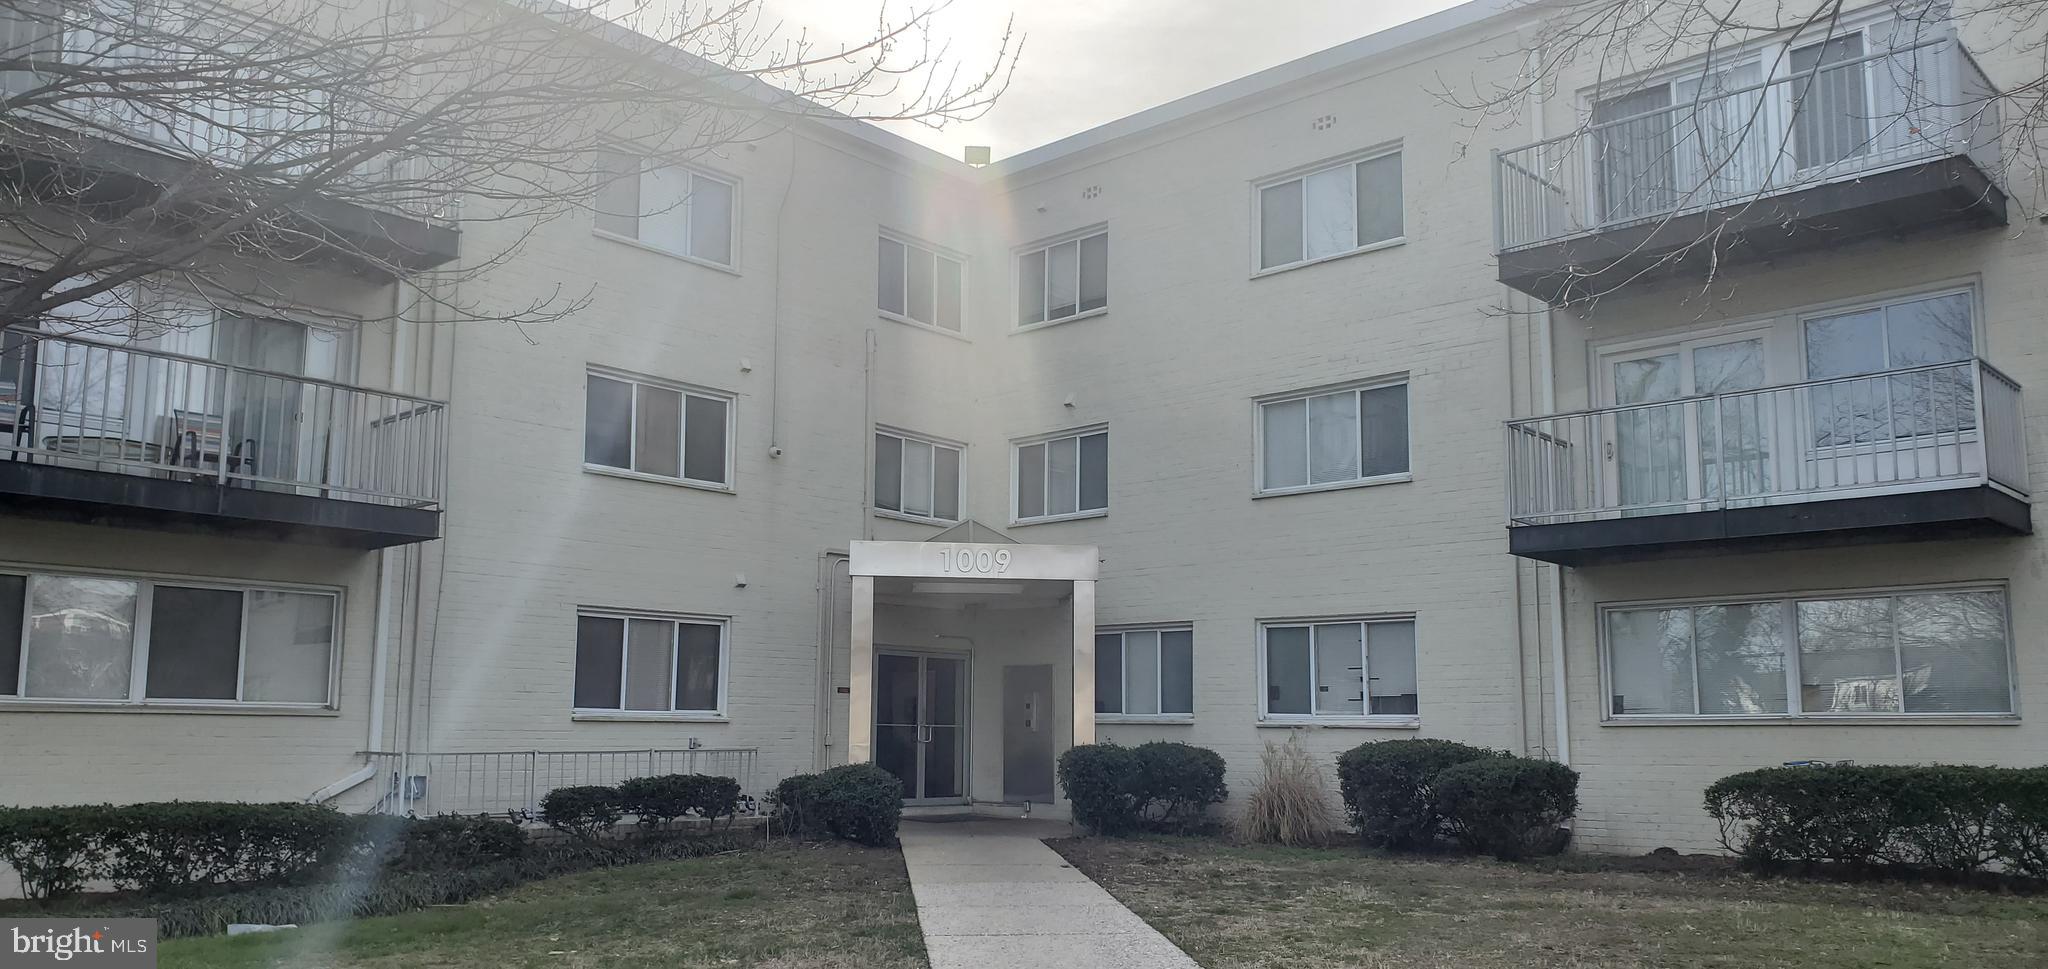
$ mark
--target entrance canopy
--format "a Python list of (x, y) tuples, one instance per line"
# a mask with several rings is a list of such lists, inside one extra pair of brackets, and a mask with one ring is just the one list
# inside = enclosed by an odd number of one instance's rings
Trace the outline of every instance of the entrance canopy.
[(1097, 547), (1017, 544), (987, 527), (956, 528), (925, 542), (852, 542), (850, 548), (850, 644), (847, 753), (849, 762), (874, 762), (904, 779), (907, 800), (920, 803), (1019, 802), (1056, 803), (1051, 769), (1060, 749), (1095, 742), (1095, 587), (1100, 563)]

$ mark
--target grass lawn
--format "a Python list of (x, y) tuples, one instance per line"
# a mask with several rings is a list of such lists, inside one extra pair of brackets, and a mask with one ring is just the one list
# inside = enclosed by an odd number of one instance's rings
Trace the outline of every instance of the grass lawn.
[(162, 944), (159, 963), (165, 969), (263, 967), (388, 967), (392, 969), (489, 969), (613, 967), (773, 967), (777, 969), (921, 969), (927, 965), (901, 853), (838, 844), (779, 846), (760, 851), (596, 871), (525, 885), (492, 899), (395, 916), (314, 926), (263, 936), (174, 940)]
[(1197, 839), (1053, 841), (1056, 850), (1210, 969), (1438, 969), (1579, 969), (1583, 967), (1723, 967), (1796, 966), (1805, 969), (2041, 969), (2048, 966), (2048, 898), (1892, 884), (1859, 885), (1753, 878), (1714, 864), (1654, 872), (1647, 863), (1571, 855), (1546, 865), (1514, 866), (1485, 860), (1385, 858), (1353, 850), (1244, 847)]

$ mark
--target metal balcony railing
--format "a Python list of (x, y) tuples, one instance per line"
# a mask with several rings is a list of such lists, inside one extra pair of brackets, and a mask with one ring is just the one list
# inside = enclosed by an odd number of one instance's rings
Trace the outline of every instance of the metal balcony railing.
[(1677, 513), (1992, 483), (2024, 498), (2028, 492), (2021, 386), (1985, 362), (1971, 360), (1736, 392), (1610, 407), (1514, 421), (1507, 424), (1508, 524), (1518, 526)]
[(1733, 85), (1734, 70), (1674, 85), (1671, 91), (1699, 90), (1671, 105), (1611, 119), (1598, 118), (1570, 134), (1494, 154), (1496, 251), (1508, 252), (1658, 219), (1733, 205), (1940, 158), (1969, 155), (1987, 175), (1998, 172), (1999, 121), (1994, 88), (1952, 32), (1934, 40), (1800, 69), (1778, 66), (1776, 76), (1756, 83)]
[(23, 460), (152, 477), (207, 481), (336, 499), (438, 509), (444, 493), (446, 405), (438, 401), (99, 340), (17, 328), (0, 334), (8, 338), (0, 355), (0, 460)]
[(379, 799), (371, 808), (372, 813), (427, 815), (451, 813), (499, 815), (523, 821), (538, 818), (541, 799), (558, 787), (589, 785), (615, 785), (632, 778), (672, 774), (700, 774), (735, 778), (744, 796), (758, 799), (762, 792), (757, 785), (758, 749), (750, 748), (651, 749), (623, 750), (541, 751), (489, 751), (427, 753), (371, 752), (367, 755), (378, 776)]

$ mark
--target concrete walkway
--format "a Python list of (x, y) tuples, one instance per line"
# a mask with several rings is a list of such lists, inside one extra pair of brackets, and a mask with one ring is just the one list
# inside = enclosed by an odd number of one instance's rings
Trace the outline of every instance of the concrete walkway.
[(1063, 822), (1004, 820), (926, 822), (905, 818), (899, 834), (932, 969), (1200, 969), (1186, 954), (1044, 844), (1042, 839), (1069, 836), (1071, 828)]

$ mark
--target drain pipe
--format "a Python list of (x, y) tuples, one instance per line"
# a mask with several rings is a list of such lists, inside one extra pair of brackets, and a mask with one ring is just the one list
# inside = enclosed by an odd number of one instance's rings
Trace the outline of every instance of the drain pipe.
[[(1551, 605), (1549, 623), (1556, 758), (1561, 764), (1570, 765), (1570, 746), (1567, 656), (1565, 637), (1563, 566), (1552, 564), (1548, 569), (1548, 589)], [(1553, 311), (1549, 300), (1542, 300), (1537, 320), (1540, 349), (1541, 413), (1556, 414), (1557, 404), (1554, 346)], [(1546, 136), (1546, 99), (1540, 78), (1530, 85), (1530, 133), (1534, 142), (1542, 142)], [(1540, 47), (1529, 55), (1532, 77), (1544, 63)]]
[[(376, 604), (373, 622), (372, 656), (364, 757), (364, 765), (312, 793), (306, 800), (311, 803), (321, 803), (339, 796), (376, 776), (376, 755), (382, 751), (390, 644), (391, 584), (395, 569), (395, 553), (391, 547), (379, 549), (376, 577)], [(386, 381), (395, 387), (399, 385), (403, 341), (398, 324), (402, 317), (402, 289), (394, 284), (392, 294), (393, 326)]]
[(873, 467), (875, 459), (875, 430), (873, 409), (874, 387), (874, 366), (877, 353), (877, 333), (872, 327), (864, 331), (863, 374), (863, 416), (864, 466), (870, 470), (862, 475), (861, 533), (864, 539), (872, 541), (875, 537), (874, 516), (870, 510), (873, 506)]

